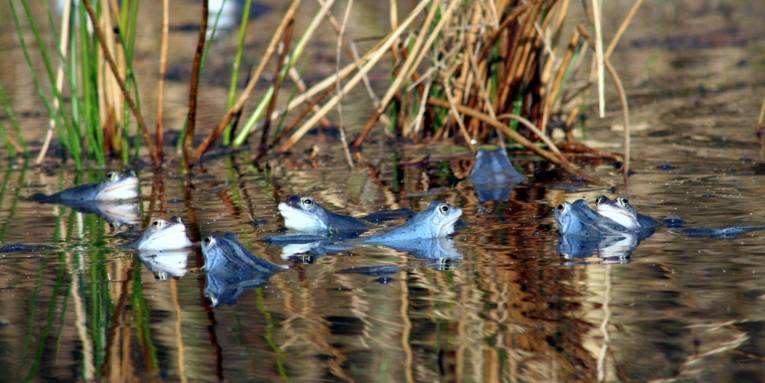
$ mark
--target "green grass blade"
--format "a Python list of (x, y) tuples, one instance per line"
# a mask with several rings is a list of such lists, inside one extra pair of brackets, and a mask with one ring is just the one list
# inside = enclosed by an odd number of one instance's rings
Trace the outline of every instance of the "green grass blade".
[[(14, 131), (17, 140), (24, 150), (26, 155), (27, 148), (26, 143), (22, 135), (19, 122), (13, 109), (11, 101), (1, 83), (0, 85), (0, 103)], [(15, 148), (14, 151), (15, 154)]]
[[(288, 57), (279, 75), (282, 81), (287, 75), (290, 70), (301, 56), (308, 41), (312, 38), (313, 34), (323, 19), (326, 13), (320, 11), (315, 15)], [(246, 139), (252, 132), (256, 123), (262, 116), (275, 92), (272, 84), (262, 99), (249, 118), (247, 123), (236, 137), (233, 143), (234, 148), (242, 145)], [(269, 115), (264, 118), (270, 118)]]
[(37, 92), (49, 116), (53, 119), (62, 144), (66, 150), (73, 158), (77, 167), (81, 168), (81, 162), (78, 153), (71, 146), (67, 131), (62, 122), (63, 118), (60, 112), (55, 112), (50, 100), (41, 83), (36, 70), (32, 62), (31, 56), (22, 30), (19, 15), (12, 0), (10, 6), (16, 32), (25, 62), (28, 71)]
[[(227, 108), (231, 108), (235, 104), (240, 72), (241, 64), (243, 56), (245, 38), (248, 25), (252, 0), (246, 0), (239, 31), (237, 50), (234, 62), (232, 67), (232, 71), (228, 97)], [(223, 141), (224, 145), (229, 146), (231, 139), (231, 132), (232, 126), (230, 123), (225, 129), (223, 135)]]

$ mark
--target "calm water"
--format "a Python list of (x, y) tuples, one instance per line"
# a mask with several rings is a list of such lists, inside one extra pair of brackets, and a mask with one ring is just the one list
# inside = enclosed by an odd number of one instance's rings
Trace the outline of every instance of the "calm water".
[[(24, 199), (35, 192), (49, 193), (99, 177), (97, 170), (76, 175), (67, 166), (40, 169), (3, 161), (0, 176), (0, 242), (54, 245), (53, 251), (0, 254), (0, 369), (3, 380), (102, 380), (261, 381), (765, 381), (765, 265), (765, 233), (755, 233), (728, 240), (688, 238), (663, 228), (639, 245), (627, 263), (609, 263), (593, 257), (570, 263), (557, 254), (558, 237), (550, 210), (560, 202), (599, 195), (606, 190), (586, 187), (573, 191), (557, 181), (541, 180), (514, 190), (507, 202), (480, 203), (459, 170), (470, 163), (469, 156), (447, 157), (443, 148), (369, 146), (369, 164), (350, 172), (337, 156), (334, 138), (318, 141), (319, 157), (314, 161), (272, 161), (266, 170), (253, 167), (248, 154), (211, 160), (187, 178), (170, 169), (157, 174), (141, 170), (140, 225), (152, 217), (183, 216), (194, 238), (214, 232), (234, 232), (253, 253), (277, 263), (291, 265), (290, 270), (273, 276), (263, 287), (242, 290), (237, 303), (213, 307), (204, 295), (205, 276), (199, 251), (177, 254), (161, 265), (116, 248), (131, 235), (126, 227), (115, 228), (96, 216), (53, 205), (38, 205)], [(631, 96), (635, 161), (627, 195), (641, 211), (658, 218), (676, 214), (693, 226), (765, 225), (765, 170), (752, 129), (765, 89), (765, 9), (762, 5), (719, 1), (672, 3), (648, 1), (613, 59)], [(327, 256), (282, 259), (292, 250), (260, 243), (257, 239), (283, 230), (275, 205), (291, 194), (310, 194), (330, 209), (358, 216), (382, 208), (422, 208), (436, 198), (464, 208), (466, 226), (453, 239), (462, 261), (437, 266), (406, 253), (379, 247), (359, 248)], [(608, 118), (600, 120), (591, 115), (585, 139), (591, 145), (619, 151), (617, 100), (611, 96)], [(385, 277), (338, 272), (352, 267), (395, 265), (401, 269)], [(589, 169), (626, 192), (616, 171), (606, 164)], [(14, 90), (23, 110), (37, 108), (18, 75)], [(350, 120), (365, 120), (366, 103), (349, 102)], [(183, 115), (184, 81), (177, 81), (177, 93), (175, 117)], [(425, 152), (436, 152), (429, 163), (411, 163)], [(528, 171), (542, 167), (521, 157), (518, 162)], [(224, 94), (225, 88), (210, 84), (211, 92)], [(215, 121), (218, 109), (210, 108), (208, 119)], [(627, 6), (608, 10), (623, 16)]]

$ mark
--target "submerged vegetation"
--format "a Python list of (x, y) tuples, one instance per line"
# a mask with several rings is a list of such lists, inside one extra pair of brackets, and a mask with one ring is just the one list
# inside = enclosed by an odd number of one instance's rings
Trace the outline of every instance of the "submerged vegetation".
[[(208, 27), (208, 0), (200, 3), (199, 35), (189, 83), (188, 112), (184, 125), (170, 128), (182, 131), (178, 148), (186, 165), (196, 164), (215, 144), (236, 148), (250, 143), (260, 156), (289, 152), (316, 124), (331, 125), (327, 114), (338, 109), (340, 142), (351, 165), (350, 151), (360, 150), (376, 126), (386, 127), (384, 134), (415, 142), (450, 140), (473, 151), (478, 144), (493, 143), (526, 149), (571, 173), (583, 175), (567, 158), (552, 138), (555, 129), (563, 130), (566, 143), (574, 140), (573, 130), (582, 116), (584, 91), (596, 83), (601, 117), (605, 109), (604, 72), (608, 72), (621, 96), (625, 120), (625, 164), (628, 164), (629, 135), (626, 99), (609, 57), (642, 1), (637, 0), (614, 37), (606, 46), (600, 25), (600, 0), (581, 2), (588, 25), (572, 25), (568, 16), (575, 7), (570, 0), (508, 1), (419, 1), (403, 16), (394, 0), (389, 3), (390, 31), (364, 53), (345, 32), (353, 1), (340, 6), (333, 0), (319, 0), (320, 7), (305, 27), (296, 24), (296, 14), (308, 6), (299, 0), (292, 1), (241, 89), (240, 79), (245, 55), (245, 37), (250, 29), (251, 0), (246, 1), (237, 36), (237, 51), (232, 61), (226, 110), (214, 128), (196, 126), (197, 99), (208, 48), (214, 37), (218, 18)], [(51, 4), (46, 2), (47, 21), (37, 20), (30, 0), (9, 1), (17, 39), (33, 84), (49, 118), (49, 127), (39, 148), (28, 148), (11, 100), (0, 83), (0, 101), (5, 119), (0, 120), (0, 138), (10, 155), (34, 155), (38, 164), (44, 160), (54, 139), (80, 169), (87, 160), (103, 167), (111, 157), (126, 163), (146, 155), (156, 167), (165, 161), (164, 90), (167, 65), (170, 1), (163, 0), (163, 21), (161, 29), (155, 131), (151, 133), (134, 63), (136, 32), (141, 26), (138, 1), (65, 1), (58, 19)], [(299, 75), (302, 55), (322, 23), (328, 23), (337, 34), (336, 72), (313, 84), (306, 84)], [(361, 128), (347, 133), (342, 118), (342, 98), (362, 82), (375, 109)], [(368, 74), (374, 69), (388, 69), (391, 79), (381, 94), (370, 85)], [(272, 84), (256, 96), (256, 85), (267, 76)], [(343, 17), (333, 15), (333, 8), (341, 10)], [(41, 76), (36, 72), (41, 62), (44, 69)]]

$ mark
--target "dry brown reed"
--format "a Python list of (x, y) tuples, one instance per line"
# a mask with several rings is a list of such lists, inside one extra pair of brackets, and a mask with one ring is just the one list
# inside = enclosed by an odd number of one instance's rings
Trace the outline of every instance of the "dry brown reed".
[[(294, 29), (294, 23), (288, 24), (282, 37), (282, 41), (278, 48), (278, 58), (276, 64), (276, 68), (274, 73), (281, 73), (283, 68), (287, 63), (290, 46)], [(274, 76), (273, 83), (274, 95), (270, 99), (267, 109), (266, 115), (271, 115), (275, 107), (282, 84), (285, 77), (277, 75), (278, 76)], [(262, 129), (261, 138), (258, 151), (258, 157), (265, 155), (268, 148), (268, 143), (271, 124), (271, 120), (267, 118)]]
[(169, 32), (169, 0), (163, 0), (163, 11), (162, 32), (160, 53), (159, 74), (157, 89), (157, 104), (156, 127), (157, 155), (161, 163), (163, 159), (164, 143), (164, 86), (167, 68), (167, 63)]
[[(579, 177), (585, 176), (561, 154), (551, 137), (551, 126), (561, 126), (568, 132), (578, 116), (580, 100), (573, 99), (590, 84), (570, 91), (570, 83), (587, 51), (581, 28), (574, 28), (564, 37), (564, 22), (569, 10), (569, 1), (540, 0), (526, 3), (518, 1), (497, 2), (489, 1), (471, 3), (420, 1), (404, 21), (399, 22), (396, 9), (391, 9), (392, 30), (377, 45), (330, 77), (305, 91), (282, 110), (268, 115), (273, 119), (309, 100), (319, 103), (333, 84), (344, 83), (320, 108), (305, 109), (268, 147), (278, 146), (278, 152), (286, 152), (331, 111), (338, 107), (341, 98), (359, 82), (389, 53), (393, 61), (393, 75), (384, 95), (361, 130), (354, 138), (351, 147), (360, 149), (378, 122), (389, 113), (397, 136), (417, 142), (427, 142), (438, 139), (456, 139), (473, 151), (476, 144), (497, 141), (504, 146), (504, 136)], [(607, 48), (601, 42), (590, 43), (598, 51), (593, 56), (611, 76), (617, 87), (625, 116), (625, 144), (629, 145), (626, 96), (616, 73), (607, 60), (640, 4), (637, 0)], [(594, 8), (593, 23), (599, 23), (600, 15)], [(280, 139), (288, 132), (290, 136), (281, 144)], [(559, 46), (562, 39), (569, 44)], [(337, 31), (337, 22), (330, 20)], [(425, 17), (420, 14), (428, 7)]]
[(209, 11), (208, 0), (203, 0), (202, 5), (197, 45), (194, 57), (191, 75), (188, 106), (187, 125), (187, 131), (183, 147), (184, 160), (187, 164), (192, 157), (193, 141), (195, 132), (198, 89), (202, 60), (206, 39), (208, 15)]

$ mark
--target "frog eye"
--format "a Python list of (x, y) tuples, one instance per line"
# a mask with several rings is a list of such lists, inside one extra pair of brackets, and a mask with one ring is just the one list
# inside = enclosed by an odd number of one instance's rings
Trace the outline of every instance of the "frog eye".
[(618, 204), (623, 207), (629, 206), (629, 200), (625, 198), (621, 197), (617, 199)]
[(204, 244), (204, 246), (208, 248), (213, 246), (215, 244), (215, 240), (212, 236), (208, 236), (203, 240)]
[(165, 221), (161, 219), (156, 219), (152, 222), (152, 226), (156, 228), (161, 228), (165, 226)]
[(314, 206), (314, 202), (312, 198), (308, 197), (302, 197), (300, 203), (301, 201), (301, 204), (304, 208), (309, 209), (313, 207)]
[(561, 212), (564, 212), (566, 208), (564, 204), (560, 204), (557, 206), (557, 210)]
[(442, 214), (442, 215), (446, 215), (449, 212), (450, 208), (447, 204), (442, 204), (438, 206), (438, 212)]
[(608, 199), (606, 196), (602, 195), (601, 195), (597, 197), (596, 198), (595, 202), (597, 206), (598, 205), (605, 203)]
[(111, 181), (117, 181), (119, 178), (119, 174), (116, 172), (111, 172), (107, 173), (107, 178)]
[(175, 216), (171, 218), (171, 220), (173, 223), (182, 224), (182, 218), (178, 216)]

